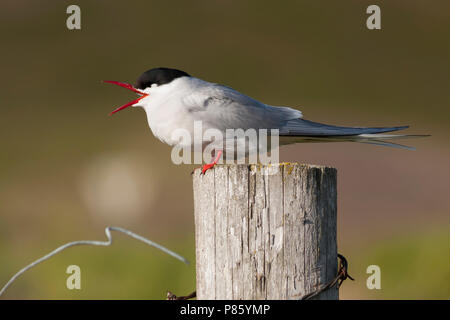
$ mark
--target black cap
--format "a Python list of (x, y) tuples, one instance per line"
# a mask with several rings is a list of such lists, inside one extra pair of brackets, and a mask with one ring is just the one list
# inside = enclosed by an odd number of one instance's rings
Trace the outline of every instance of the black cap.
[(171, 82), (175, 79), (185, 76), (189, 77), (189, 74), (183, 71), (175, 69), (165, 68), (154, 68), (145, 72), (137, 79), (136, 83), (135, 88), (140, 89), (144, 89), (151, 86), (153, 84), (161, 85), (166, 84)]

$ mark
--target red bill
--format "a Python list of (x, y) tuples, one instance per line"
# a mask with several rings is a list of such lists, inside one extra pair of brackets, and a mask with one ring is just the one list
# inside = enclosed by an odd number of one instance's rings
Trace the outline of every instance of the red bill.
[(141, 100), (142, 99), (149, 95), (149, 94), (146, 93), (135, 88), (130, 84), (116, 81), (105, 81), (103, 82), (114, 84), (130, 90), (142, 96), (116, 109), (109, 114), (110, 115), (111, 115), (117, 112), (135, 104)]

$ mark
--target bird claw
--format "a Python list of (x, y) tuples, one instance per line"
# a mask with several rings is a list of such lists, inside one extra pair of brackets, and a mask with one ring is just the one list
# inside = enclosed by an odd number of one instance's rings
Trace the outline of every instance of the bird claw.
[(210, 163), (212, 164), (205, 164), (202, 168), (201, 175), (203, 175), (207, 172), (206, 171), (214, 167), (215, 165), (215, 163)]
[[(213, 162), (208, 164), (203, 165), (201, 168), (201, 172), (200, 175), (204, 175), (206, 172), (208, 170), (214, 167), (218, 162), (219, 161), (222, 154), (222, 151), (218, 151), (217, 155)], [(191, 173), (191, 175), (194, 174), (195, 170), (200, 168), (195, 168)]]
[(204, 175), (206, 172), (207, 171), (215, 166), (215, 164), (213, 163), (209, 164), (206, 164), (201, 167), (195, 168), (191, 173), (191, 175), (193, 175), (197, 169), (201, 169), (200, 175)]

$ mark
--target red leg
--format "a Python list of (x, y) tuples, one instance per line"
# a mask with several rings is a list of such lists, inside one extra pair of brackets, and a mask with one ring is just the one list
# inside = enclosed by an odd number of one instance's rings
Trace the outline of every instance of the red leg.
[(201, 174), (205, 174), (206, 171), (214, 167), (218, 162), (219, 161), (222, 154), (222, 150), (219, 150), (216, 157), (212, 163), (206, 164), (202, 167), (202, 171)]

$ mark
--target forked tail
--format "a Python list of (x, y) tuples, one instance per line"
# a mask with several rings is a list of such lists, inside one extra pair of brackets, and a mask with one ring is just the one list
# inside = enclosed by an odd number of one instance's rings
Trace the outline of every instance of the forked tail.
[(411, 150), (415, 150), (415, 148), (395, 143), (383, 141), (386, 140), (425, 137), (429, 135), (413, 135), (383, 134), (386, 133), (405, 129), (409, 126), (387, 127), (343, 127), (323, 124), (302, 119), (295, 119), (287, 122), (280, 130), (281, 144), (316, 142), (357, 142), (398, 148)]

